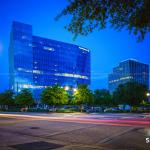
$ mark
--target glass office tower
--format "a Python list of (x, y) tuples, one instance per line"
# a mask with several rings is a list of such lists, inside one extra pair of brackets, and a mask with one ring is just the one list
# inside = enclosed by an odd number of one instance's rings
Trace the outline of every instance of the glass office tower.
[(63, 87), (67, 86), (71, 90), (77, 87), (78, 84), (85, 84), (90, 85), (90, 53), (89, 49), (79, 46), (58, 41), (44, 38), (32, 35), (32, 27), (33, 26), (17, 22), (13, 22), (11, 34), (9, 51), (10, 69), (10, 88), (17, 92), (24, 88), (28, 88), (32, 90), (36, 100), (39, 100), (39, 96), (41, 92), (44, 88), (58, 84)]
[(110, 93), (114, 93), (112, 92), (121, 84), (123, 84), (129, 82), (136, 82), (145, 85), (147, 88), (148, 90), (149, 86), (149, 65), (139, 62), (138, 61), (133, 59), (129, 59), (129, 60), (122, 61), (117, 67), (113, 68), (113, 72), (112, 73), (108, 75), (108, 79), (109, 89)]
[(31, 43), (32, 43), (32, 27), (29, 25), (22, 24), (20, 23), (14, 22), (12, 26), (12, 30), (10, 36), (9, 55), (9, 65), (10, 79), (9, 83), (10, 89), (12, 89), (16, 92), (17, 92), (21, 91), (19, 90), (28, 86), (31, 87), (33, 83), (33, 76), (32, 72), (33, 68), (33, 51), (31, 46), (28, 45)]

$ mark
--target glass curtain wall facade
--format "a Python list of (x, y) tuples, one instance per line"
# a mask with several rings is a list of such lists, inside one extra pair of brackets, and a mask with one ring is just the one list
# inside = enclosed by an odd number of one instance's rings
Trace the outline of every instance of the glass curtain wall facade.
[(116, 88), (121, 84), (123, 84), (129, 82), (136, 82), (145, 85), (147, 88), (148, 90), (149, 86), (149, 65), (142, 63), (139, 62), (133, 59), (129, 59), (129, 60), (122, 61), (117, 67), (113, 68), (113, 72), (112, 73), (108, 75), (108, 84), (110, 93), (113, 93)]
[(20, 23), (14, 22), (12, 26), (12, 30), (10, 36), (9, 55), (9, 73), (10, 71), (9, 85), (10, 89), (12, 89), (16, 92), (21, 92), (19, 91), (23, 88), (26, 88), (27, 84), (29, 86), (32, 86), (33, 82), (33, 77), (32, 73), (33, 67), (33, 56), (32, 47), (29, 46), (30, 43), (32, 43), (32, 27), (29, 25), (22, 24)]
[(71, 90), (77, 87), (78, 84), (85, 84), (90, 85), (90, 53), (89, 49), (79, 46), (62, 42), (57, 41), (32, 35), (32, 26), (18, 22), (14, 22), (12, 28), (9, 51), (10, 57), (10, 89), (12, 89), (16, 92), (19, 92), (23, 88), (28, 88), (32, 90), (36, 100), (39, 100), (39, 96), (41, 92), (44, 88), (58, 84), (63, 87), (67, 86)]

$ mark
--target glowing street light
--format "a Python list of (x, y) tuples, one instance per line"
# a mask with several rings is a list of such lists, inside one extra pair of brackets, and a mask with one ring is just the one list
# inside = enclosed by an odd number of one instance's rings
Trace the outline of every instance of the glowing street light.
[(73, 88), (73, 92), (76, 92), (78, 90), (75, 88)]
[(69, 86), (65, 86), (65, 90), (68, 91), (69, 90)]
[(146, 96), (149, 97), (150, 97), (150, 92), (146, 93)]

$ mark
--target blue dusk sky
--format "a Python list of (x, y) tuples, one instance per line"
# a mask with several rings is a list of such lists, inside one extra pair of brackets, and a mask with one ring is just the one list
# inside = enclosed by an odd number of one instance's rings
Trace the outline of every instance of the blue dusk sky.
[(57, 21), (54, 20), (55, 16), (67, 5), (67, 0), (0, 0), (0, 92), (8, 88), (8, 53), (9, 39), (12, 21), (18, 21), (29, 24), (33, 25), (33, 34), (39, 36), (61, 41), (74, 44), (83, 46), (91, 50), (91, 89), (102, 88), (107, 88), (108, 86), (107, 79), (108, 75), (112, 70), (113, 67), (117, 65), (121, 61), (129, 58), (133, 58), (138, 60), (143, 63), (150, 64), (150, 34), (147, 34), (144, 41), (140, 43), (136, 43), (136, 37), (128, 34), (128, 31), (124, 31), (118, 32), (111, 29), (109, 27), (104, 30), (99, 31), (101, 32), (96, 31), (86, 37), (82, 36), (78, 36), (78, 38), (73, 42), (73, 35), (64, 29), (64, 25), (68, 22), (68, 17), (64, 17)]

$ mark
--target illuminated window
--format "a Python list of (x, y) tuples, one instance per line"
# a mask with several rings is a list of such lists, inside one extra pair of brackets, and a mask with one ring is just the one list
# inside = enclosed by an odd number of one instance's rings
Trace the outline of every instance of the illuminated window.
[(45, 50), (51, 51), (54, 51), (54, 48), (45, 46), (42, 48)]
[(126, 76), (128, 77), (124, 77), (117, 79), (109, 81), (109, 83), (119, 82), (120, 81), (124, 80), (133, 79), (133, 77), (131, 76)]
[(22, 68), (17, 68), (18, 72), (19, 71), (25, 72), (32, 73), (32, 72), (33, 71)]
[(23, 35), (22, 36), (21, 38), (23, 39), (27, 39), (27, 36)]
[(87, 76), (83, 76), (78, 74), (74, 74), (64, 73), (57, 73), (54, 75), (58, 76), (71, 77), (75, 78), (88, 79), (88, 77)]
[(39, 70), (33, 70), (33, 73), (36, 74), (43, 74), (43, 72)]
[(85, 48), (81, 47), (79, 47), (79, 49), (89, 52), (89, 50)]
[(69, 86), (65, 86), (65, 90), (68, 91), (69, 90)]
[(32, 44), (30, 42), (28, 46), (31, 47), (32, 47)]

